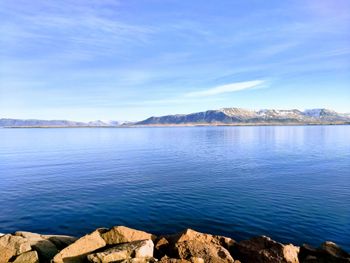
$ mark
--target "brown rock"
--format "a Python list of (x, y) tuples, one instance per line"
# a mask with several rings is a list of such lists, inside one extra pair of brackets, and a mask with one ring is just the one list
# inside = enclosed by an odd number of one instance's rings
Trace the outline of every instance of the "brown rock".
[(177, 251), (177, 258), (189, 260), (194, 257), (197, 258), (203, 258), (204, 262), (213, 263), (224, 263), (228, 262), (233, 263), (234, 261), (228, 250), (221, 246), (217, 245), (213, 243), (206, 243), (196, 240), (185, 241), (176, 243), (175, 247)]
[(132, 258), (138, 258), (139, 261), (144, 261), (148, 259), (153, 257), (153, 250), (154, 246), (153, 242), (149, 239), (150, 240), (135, 241), (128, 243), (120, 244), (112, 248), (99, 252), (91, 254), (87, 257), (90, 262), (99, 263), (105, 263), (114, 262), (131, 259)]
[(116, 226), (107, 231), (106, 233), (102, 234), (103, 239), (105, 240), (108, 245), (110, 245), (128, 242), (143, 240), (150, 239), (154, 241), (156, 237), (156, 236), (153, 235), (146, 232), (133, 229), (123, 226)]
[(189, 259), (191, 260), (190, 261), (193, 263), (204, 263), (204, 259), (203, 258), (193, 257)]
[(162, 263), (191, 263), (190, 261), (183, 259), (170, 258), (166, 256), (165, 256), (161, 258), (159, 262)]
[(59, 252), (53, 259), (52, 263), (57, 263), (82, 262), (86, 260), (86, 255), (96, 250), (105, 246), (106, 244), (105, 240), (101, 236), (107, 229), (98, 229), (93, 232), (89, 234), (82, 237), (76, 241)]
[(17, 236), (12, 236), (11, 234), (7, 234), (0, 237), (0, 262), (6, 262), (10, 260), (12, 258), (20, 254), (31, 250), (30, 244), (29, 243), (26, 238), (21, 237)]
[(234, 257), (243, 262), (269, 263), (299, 263), (298, 256), (299, 248), (292, 245), (284, 245), (280, 243), (276, 242), (265, 236), (259, 236), (261, 237), (256, 237), (249, 240), (246, 240), (235, 244), (232, 250), (232, 253)]
[(12, 262), (15, 263), (39, 263), (39, 259), (38, 255), (36, 251), (29, 251), (21, 254)]
[(17, 231), (14, 235), (19, 236), (26, 238), (29, 242), (32, 248), (33, 249), (38, 252), (40, 260), (45, 262), (49, 262), (58, 252), (76, 240), (76, 238), (68, 236), (54, 235), (40, 235), (40, 234), (23, 231)]
[(49, 262), (59, 251), (53, 243), (48, 240), (44, 239), (42, 235), (35, 233), (28, 232), (22, 231), (17, 231), (14, 235), (19, 236), (26, 238), (30, 244), (33, 250), (37, 251), (41, 260), (45, 262)]
[(217, 236), (198, 232), (191, 229), (188, 229), (180, 233), (159, 238), (156, 242), (155, 249), (155, 253), (159, 258), (165, 255), (167, 255), (173, 258), (178, 258), (182, 259), (189, 260), (193, 257), (192, 261), (196, 261), (195, 257), (196, 258), (202, 258), (206, 262), (233, 262), (233, 259), (230, 254), (228, 250), (236, 242), (229, 238), (221, 236)]
[(189, 260), (183, 259), (167, 258), (169, 257), (165, 256), (161, 258), (160, 263), (205, 263), (204, 259), (195, 257), (191, 257)]
[(154, 253), (156, 258), (161, 258), (170, 253), (168, 252), (169, 248), (169, 241), (164, 237), (160, 237), (160, 238), (156, 240), (155, 246), (154, 249)]
[(41, 240), (42, 238), (43, 237), (39, 234), (25, 231), (18, 231), (13, 235), (18, 236), (20, 236), (28, 239), (29, 240)]
[(213, 235), (201, 233), (191, 229), (186, 229), (186, 230), (178, 234), (172, 235), (173, 236), (168, 236), (168, 239), (175, 243), (177, 242), (181, 242), (194, 240), (199, 241), (205, 243), (210, 243), (222, 246), (227, 249), (230, 249), (235, 243), (236, 242), (232, 239), (227, 237), (215, 235)]
[(283, 256), (286, 262), (291, 263), (297, 263), (299, 262), (298, 257), (298, 255), (300, 248), (291, 244), (286, 244), (288, 245), (283, 245)]
[(41, 240), (43, 239), (51, 241), (58, 249), (61, 249), (69, 245), (77, 240), (77, 238), (71, 236), (61, 235), (43, 235), (35, 233), (24, 231), (19, 231), (15, 232), (16, 237), (17, 236), (21, 236), (26, 238), (31, 241)]
[(310, 246), (305, 244), (301, 246), (299, 256), (300, 263), (350, 263), (350, 255), (333, 242), (327, 241), (322, 244), (319, 248), (314, 248)]
[(130, 258), (132, 259), (127, 259), (120, 262), (121, 263), (152, 263), (159, 262), (154, 258)]
[(329, 241), (327, 241), (321, 244), (321, 249), (323, 250), (328, 254), (334, 257), (345, 258), (350, 258), (350, 254), (349, 254), (343, 250), (343, 249), (333, 242)]

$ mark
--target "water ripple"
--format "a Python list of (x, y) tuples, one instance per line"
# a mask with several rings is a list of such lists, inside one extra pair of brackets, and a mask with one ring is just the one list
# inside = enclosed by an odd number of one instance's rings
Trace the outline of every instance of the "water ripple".
[(0, 136), (0, 215), (0, 232), (11, 232), (19, 229), (36, 232), (81, 235), (97, 227), (122, 224), (159, 233), (171, 233), (190, 227), (206, 232), (226, 235), (238, 239), (248, 238), (253, 235), (264, 234), (285, 242), (318, 244), (331, 239), (350, 251), (350, 126), (309, 127), (231, 127), (112, 129), (0, 129)]

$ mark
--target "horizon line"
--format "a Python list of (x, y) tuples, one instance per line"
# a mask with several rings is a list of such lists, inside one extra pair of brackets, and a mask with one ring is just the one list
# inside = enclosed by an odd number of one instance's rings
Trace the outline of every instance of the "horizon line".
[(80, 122), (84, 124), (88, 124), (88, 123), (100, 121), (103, 122), (117, 122), (122, 124), (127, 122), (131, 123), (140, 121), (145, 120), (149, 118), (156, 117), (171, 116), (182, 115), (180, 116), (186, 115), (209, 111), (220, 111), (226, 109), (235, 109), (256, 112), (267, 110), (284, 111), (291, 111), (296, 110), (302, 112), (314, 110), (327, 110), (335, 112), (339, 114), (346, 114), (344, 115), (350, 114), (350, 112), (339, 112), (332, 109), (323, 107), (313, 108), (306, 108), (302, 110), (297, 108), (280, 109), (276, 108), (269, 108), (253, 109), (242, 107), (219, 107), (221, 108), (213, 109), (209, 109), (201, 111), (195, 111), (187, 113), (183, 113), (179, 114), (179, 113), (170, 114), (156, 115), (152, 115), (141, 120), (132, 120), (102, 119), (104, 118), (99, 119), (87, 120), (86, 121), (80, 120), (67, 119), (59, 118), (55, 119), (33, 118), (19, 118), (5, 117), (1, 117), (0, 120), (22, 120), (29, 121), (27, 120), (38, 121), (61, 121), (76, 122)]

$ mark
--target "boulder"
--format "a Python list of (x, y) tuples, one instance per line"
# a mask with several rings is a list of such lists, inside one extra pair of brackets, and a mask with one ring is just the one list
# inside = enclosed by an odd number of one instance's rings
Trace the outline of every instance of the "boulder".
[[(232, 247), (235, 241), (229, 238), (221, 236), (217, 236), (198, 232), (191, 229), (188, 229), (184, 231), (177, 234), (161, 237), (156, 240), (155, 251), (155, 255), (160, 258), (166, 255), (172, 258), (177, 258), (185, 260), (190, 260), (190, 258), (201, 258), (206, 262), (233, 262), (233, 259), (230, 254), (228, 250)], [(195, 262), (195, 259), (191, 260)]]
[(333, 242), (329, 241), (327, 241), (321, 244), (321, 249), (327, 253), (327, 254), (333, 256), (331, 257), (346, 258), (350, 259), (350, 254), (343, 250), (343, 249)]
[(298, 255), (300, 248), (291, 244), (286, 244), (288, 245), (283, 245), (283, 255), (282, 253), (284, 260), (288, 263), (299, 263), (298, 256)]
[(143, 240), (150, 239), (154, 241), (156, 237), (156, 236), (146, 232), (133, 229), (123, 226), (115, 226), (109, 230), (105, 233), (102, 234), (102, 238), (105, 240), (106, 244), (111, 245), (129, 242)]
[(233, 263), (234, 261), (228, 250), (221, 246), (211, 243), (206, 243), (196, 240), (190, 240), (188, 241), (178, 242), (175, 244), (176, 256), (177, 258), (189, 260), (195, 258), (203, 258), (204, 262), (213, 263)]
[(33, 250), (37, 251), (40, 259), (44, 262), (50, 262), (50, 261), (59, 251), (55, 245), (50, 241), (45, 239), (40, 240), (31, 242), (31, 246)]
[(39, 263), (39, 259), (38, 255), (36, 251), (29, 251), (21, 254), (12, 262), (15, 263)]
[(159, 237), (156, 241), (155, 245), (155, 249), (154, 251), (155, 257), (160, 258), (164, 257), (165, 259), (167, 258), (166, 255), (170, 255), (172, 253), (168, 251), (170, 250), (170, 244), (168, 240), (164, 237)]
[(24, 231), (16, 231), (14, 235), (17, 236), (23, 237), (28, 239), (29, 240), (39, 240), (43, 239), (41, 235), (40, 234)]
[(34, 233), (22, 231), (17, 231), (14, 235), (19, 236), (26, 238), (30, 244), (33, 250), (37, 251), (41, 260), (45, 262), (49, 262), (59, 251), (54, 244), (50, 241), (42, 237), (42, 235)]
[(58, 263), (81, 262), (86, 261), (86, 256), (92, 252), (107, 245), (101, 235), (108, 230), (104, 229), (98, 229), (93, 232), (80, 238), (73, 243), (62, 250), (53, 258), (52, 263)]
[(337, 262), (342, 263), (350, 263), (350, 255), (333, 242), (327, 241), (322, 244), (319, 248), (315, 248), (305, 244), (300, 247), (299, 260), (302, 263), (333, 263)]
[(160, 263), (192, 263), (188, 260), (182, 259), (170, 258), (166, 256), (165, 256), (161, 258), (159, 262)]
[(35, 233), (24, 231), (18, 231), (14, 233), (17, 236), (21, 236), (26, 238), (32, 241), (45, 239), (50, 241), (55, 244), (55, 246), (59, 249), (63, 248), (69, 245), (77, 240), (77, 238), (75, 237), (63, 235), (43, 235)]
[(130, 258), (132, 259), (128, 259), (121, 261), (119, 262), (121, 263), (153, 263), (158, 262), (158, 260), (154, 258)]
[(170, 241), (174, 243), (187, 241), (194, 240), (206, 243), (216, 244), (217, 245), (222, 246), (227, 249), (230, 249), (235, 243), (236, 242), (232, 239), (227, 237), (215, 235), (213, 235), (201, 233), (191, 229), (186, 229), (186, 230), (177, 234), (173, 235), (167, 237)]
[(197, 257), (194, 257), (190, 258), (190, 261), (193, 263), (204, 263), (204, 259), (202, 258)]
[(76, 240), (76, 238), (67, 236), (55, 235), (40, 235), (40, 234), (23, 231), (17, 231), (14, 235), (19, 236), (26, 238), (30, 244), (33, 250), (37, 251), (39, 255), (40, 260), (45, 262), (49, 262), (58, 252)]
[(284, 245), (280, 243), (276, 242), (265, 236), (260, 236), (254, 238), (236, 243), (231, 251), (233, 256), (239, 260), (243, 262), (269, 263), (297, 263), (300, 261), (298, 259), (299, 247), (290, 244), (288, 245)]
[(57, 248), (57, 249), (61, 250), (71, 244), (75, 242), (78, 239), (75, 237), (63, 235), (42, 235), (43, 237), (53, 243)]
[(27, 263), (51, 262), (56, 263), (76, 263), (80, 262), (107, 263), (111, 262), (126, 263), (236, 263), (242, 263), (268, 263), (350, 263), (350, 255), (335, 243), (328, 241), (315, 248), (305, 244), (299, 248), (291, 244), (282, 244), (272, 240), (268, 237), (264, 236), (257, 237), (237, 243), (229, 237), (206, 234), (189, 229), (177, 234), (157, 237), (149, 233), (121, 226), (116, 226), (110, 229), (98, 229), (93, 232), (78, 239), (69, 236), (53, 235), (43, 235), (18, 230), (15, 234), (0, 234), (0, 262)]
[[(184, 259), (180, 259), (170, 258), (166, 256), (165, 256), (161, 258), (159, 262), (162, 263), (205, 263), (204, 259), (196, 257), (192, 257), (188, 260)], [(234, 261), (236, 262), (234, 263), (240, 263), (238, 262)]]
[(132, 258), (138, 258), (138, 260), (142, 262), (149, 259), (153, 257), (153, 250), (154, 246), (153, 242), (149, 238), (149, 240), (135, 241), (128, 243), (124, 243), (105, 250), (104, 251), (91, 254), (87, 257), (90, 262), (98, 263), (102, 263), (117, 262), (124, 260), (128, 260)]
[(0, 237), (0, 262), (6, 262), (18, 255), (31, 250), (31, 248), (30, 244), (26, 238), (10, 235), (12, 234), (7, 234)]

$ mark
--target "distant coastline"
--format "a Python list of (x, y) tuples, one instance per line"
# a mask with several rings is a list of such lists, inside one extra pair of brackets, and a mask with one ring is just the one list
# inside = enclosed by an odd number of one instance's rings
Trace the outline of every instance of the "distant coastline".
[(49, 120), (27, 119), (0, 119), (0, 127), (13, 128), (102, 128), (149, 127), (165, 127), (210, 126), (287, 126), (320, 125), (345, 125), (350, 124), (350, 114), (344, 113), (340, 113), (327, 109), (314, 109), (301, 111), (296, 109), (287, 110), (265, 109), (256, 111), (238, 108), (224, 108), (217, 110), (208, 110), (203, 112), (199, 112), (187, 114), (182, 114), (168, 115), (157, 117), (150, 117), (141, 121), (131, 122), (103, 121), (99, 120), (87, 122), (80, 122), (64, 120)]
[(349, 123), (343, 122), (345, 123), (282, 123), (258, 123), (254, 124), (250, 123), (220, 124), (172, 124), (136, 125), (131, 125), (109, 126), (16, 126), (0, 127), (4, 129), (88, 129), (121, 129), (126, 128), (124, 129), (131, 128), (154, 128), (179, 127), (177, 128), (186, 127), (257, 127), (280, 126), (328, 126), (350, 125), (350, 121)]
[(16, 129), (27, 128), (38, 129), (63, 128), (61, 129), (70, 128), (98, 128), (96, 129), (103, 128), (136, 128), (159, 127), (240, 127), (269, 126), (325, 126), (336, 125), (334, 126), (341, 125), (350, 125), (350, 122), (340, 122), (334, 123), (328, 123), (236, 123), (228, 124), (216, 123), (218, 124), (212, 123), (211, 124), (205, 123), (198, 123), (176, 124), (151, 124), (145, 125), (133, 124), (113, 126), (4, 126), (0, 127), (0, 128), (11, 129)]

